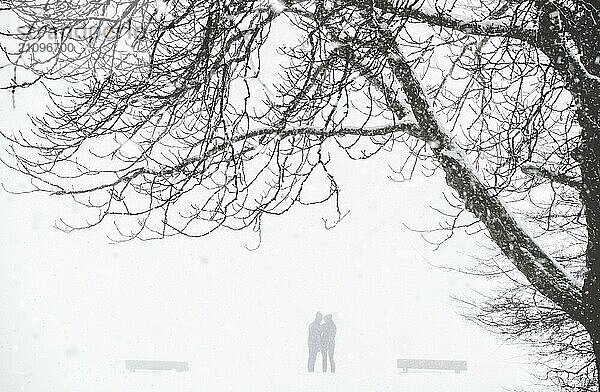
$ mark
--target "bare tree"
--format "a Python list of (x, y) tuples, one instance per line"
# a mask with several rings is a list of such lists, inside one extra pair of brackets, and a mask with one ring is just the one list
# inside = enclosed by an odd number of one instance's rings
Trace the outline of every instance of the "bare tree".
[[(81, 226), (65, 225), (67, 231), (114, 220), (123, 239), (150, 239), (174, 235), (203, 236), (219, 228), (259, 230), (262, 217), (285, 213), (295, 204), (333, 203), (340, 219), (339, 188), (330, 169), (331, 151), (342, 150), (352, 159), (365, 159), (383, 150), (405, 153), (405, 163), (397, 174), (408, 180), (416, 169), (441, 170), (453, 192), (448, 201), (454, 209), (444, 233), (463, 228), (488, 236), (498, 254), (481, 262), (515, 284), (516, 289), (499, 293), (484, 304), (477, 321), (540, 345), (540, 353), (552, 353), (561, 386), (598, 391), (598, 368), (600, 364), (600, 144), (599, 113), (600, 99), (600, 5), (594, 1), (489, 0), (442, 2), (383, 0), (237, 1), (147, 0), (91, 1), (7, 0), (2, 11), (16, 21), (16, 27), (2, 32), (3, 70), (13, 73), (6, 90), (44, 86), (55, 104), (43, 117), (33, 119), (34, 131), (5, 136), (12, 142), (5, 163), (30, 177), (33, 190), (69, 196), (95, 214)], [(325, 185), (320, 195), (305, 190), (311, 177)], [(289, 41), (274, 54), (271, 42), (284, 32)]]

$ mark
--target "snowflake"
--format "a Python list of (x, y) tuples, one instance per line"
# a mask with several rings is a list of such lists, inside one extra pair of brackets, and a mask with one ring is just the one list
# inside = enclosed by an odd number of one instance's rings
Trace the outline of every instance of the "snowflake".
[(388, 56), (388, 59), (396, 62), (401, 60), (399, 59), (401, 59), (399, 55), (394, 53), (390, 53)]
[(166, 2), (162, 0), (157, 0), (156, 3), (155, 7), (157, 15), (160, 17), (164, 16), (166, 15), (168, 6)]
[(283, 0), (270, 0), (270, 7), (272, 11), (276, 14), (280, 14), (281, 13), (285, 10), (286, 6)]
[(441, 144), (438, 140), (431, 140), (427, 142), (430, 148), (435, 149), (436, 149), (440, 148)]

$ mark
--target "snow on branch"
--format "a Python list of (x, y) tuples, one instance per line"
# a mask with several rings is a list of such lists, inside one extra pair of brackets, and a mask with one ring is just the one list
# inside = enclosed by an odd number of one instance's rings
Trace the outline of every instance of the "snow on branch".
[[(387, 0), (374, 0), (372, 5), (385, 13), (389, 13), (415, 21), (425, 23), (431, 26), (443, 27), (462, 32), (466, 34), (503, 37), (512, 38), (535, 44), (536, 40), (536, 32), (534, 29), (526, 28), (515, 24), (513, 20), (509, 18), (492, 18), (480, 20), (476, 20), (464, 18), (446, 13), (442, 10), (437, 10), (421, 5), (417, 8), (408, 7), (400, 8), (391, 1)], [(352, 0), (351, 3), (357, 7), (361, 7), (361, 0)]]
[(523, 173), (533, 177), (538, 177), (548, 179), (555, 182), (571, 187), (578, 190), (582, 190), (582, 185), (581, 181), (565, 174), (557, 173), (545, 168), (538, 164), (531, 162), (527, 162), (521, 165), (521, 170)]
[(395, 133), (417, 134), (417, 124), (404, 121), (389, 125), (369, 127), (365, 126), (357, 127), (350, 126), (328, 130), (318, 127), (312, 126), (284, 128), (284, 129), (269, 127), (252, 130), (225, 141), (209, 149), (203, 154), (184, 159), (174, 166), (158, 170), (154, 170), (147, 168), (136, 168), (121, 176), (113, 182), (92, 187), (73, 190), (61, 188), (51, 192), (55, 195), (70, 195), (85, 194), (103, 189), (114, 188), (117, 184), (131, 182), (135, 177), (148, 176), (159, 178), (164, 178), (175, 175), (186, 170), (190, 167), (200, 163), (209, 164), (214, 157), (227, 150), (231, 150), (234, 145), (243, 144), (249, 147), (241, 149), (240, 154), (247, 152), (249, 148), (253, 148), (260, 145), (260, 141), (266, 137), (274, 137), (282, 139), (300, 135), (320, 137), (324, 139), (334, 137), (354, 136), (371, 137), (389, 135)]
[[(390, 31), (381, 31), (382, 39), (388, 42), (391, 54), (386, 57), (392, 72), (400, 83), (418, 127), (409, 134), (427, 143), (446, 174), (446, 181), (458, 194), (465, 204), (466, 209), (475, 215), (486, 227), (491, 238), (506, 256), (538, 291), (551, 300), (572, 317), (577, 320), (583, 320), (582, 305), (581, 284), (537, 244), (533, 238), (504, 205), (497, 194), (491, 192), (469, 163), (463, 151), (443, 128), (432, 111), (420, 83), (403, 57)], [(380, 89), (390, 104), (389, 107), (401, 118), (408, 113), (405, 104), (396, 101), (398, 94), (385, 85), (363, 65), (366, 59), (358, 59), (350, 53), (345, 53), (358, 71), (376, 87)]]

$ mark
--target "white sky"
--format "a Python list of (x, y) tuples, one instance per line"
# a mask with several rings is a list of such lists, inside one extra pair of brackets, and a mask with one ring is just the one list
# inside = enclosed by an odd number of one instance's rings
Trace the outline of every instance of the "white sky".
[[(427, 206), (445, 206), (440, 192), (447, 190), (442, 177), (427, 178), (419, 176), (408, 184), (390, 182), (388, 164), (400, 161), (397, 150), (368, 161), (352, 162), (341, 153), (333, 156), (333, 170), (342, 189), (342, 207), (352, 212), (333, 230), (324, 229), (321, 218), (332, 218), (332, 207), (297, 207), (285, 216), (264, 219), (262, 246), (254, 252), (244, 249), (257, 243), (252, 233), (221, 231), (205, 239), (174, 238), (160, 241), (110, 244), (105, 234), (113, 233), (109, 227), (68, 234), (52, 229), (54, 220), (78, 212), (68, 200), (42, 195), (16, 196), (0, 192), (0, 258), (3, 272), (0, 277), (0, 391), (268, 391), (396, 391), (400, 390), (439, 391), (496, 391), (527, 383), (528, 357), (460, 317), (449, 295), (466, 294), (478, 283), (468, 277), (442, 271), (427, 264), (464, 265), (471, 262), (462, 253), (478, 253), (475, 241), (461, 236), (437, 252), (404, 226), (434, 227), (439, 216)], [(306, 374), (306, 328), (317, 310), (333, 314), (338, 327), (336, 354), (338, 371), (336, 375)], [(394, 360), (405, 357), (468, 360), (467, 373), (421, 373), (399, 374)], [(0, 128), (9, 130), (25, 125), (24, 112), (42, 106), (35, 92), (21, 92), (16, 97), (17, 110), (12, 109), (9, 94), (0, 95)], [(190, 372), (180, 374), (125, 373), (122, 359), (154, 359), (190, 361)], [(19, 188), (27, 181), (2, 167), (0, 179), (8, 188)]]

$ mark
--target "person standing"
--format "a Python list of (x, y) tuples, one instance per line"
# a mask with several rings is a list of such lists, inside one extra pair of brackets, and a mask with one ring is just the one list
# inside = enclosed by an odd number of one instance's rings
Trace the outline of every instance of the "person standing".
[(324, 317), (324, 322), (321, 328), (322, 330), (321, 340), (322, 348), (323, 372), (327, 372), (327, 361), (329, 357), (329, 360), (332, 373), (335, 373), (335, 363), (334, 359), (335, 345), (336, 326), (332, 320), (332, 316), (333, 315), (329, 314)]
[(308, 363), (308, 372), (314, 372), (314, 368), (316, 359), (318, 352), (322, 350), (321, 338), (322, 332), (321, 328), (321, 324), (323, 317), (321, 313), (317, 311), (314, 321), (309, 324), (308, 333), (308, 348), (309, 352)]

